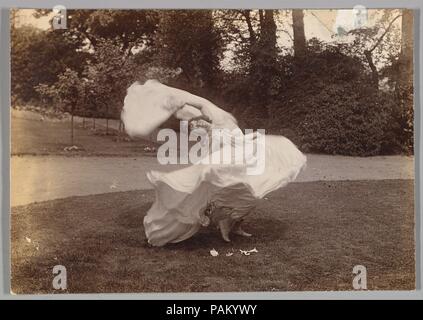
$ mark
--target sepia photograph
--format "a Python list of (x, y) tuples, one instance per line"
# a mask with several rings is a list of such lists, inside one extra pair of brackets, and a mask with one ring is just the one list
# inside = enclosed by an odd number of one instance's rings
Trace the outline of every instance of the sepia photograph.
[(268, 292), (355, 291), (411, 291), (416, 289), (416, 242), (414, 132), (414, 10), (401, 8), (371, 8), (360, 5), (342, 9), (72, 9), (61, 6), (43, 9), (15, 8), (10, 10), (10, 140), (10, 294)]

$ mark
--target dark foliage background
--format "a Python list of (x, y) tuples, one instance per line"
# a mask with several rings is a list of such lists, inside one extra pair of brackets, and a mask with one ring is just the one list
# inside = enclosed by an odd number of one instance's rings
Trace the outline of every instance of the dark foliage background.
[[(235, 115), (243, 128), (265, 128), (268, 133), (285, 135), (307, 152), (365, 156), (413, 152), (413, 68), (412, 15), (410, 10), (378, 10), (374, 26), (354, 29), (348, 32), (351, 41), (333, 41), (326, 43), (314, 38), (305, 40), (303, 10), (165, 10), (68, 10), (68, 28), (61, 30), (40, 30), (28, 25), (15, 27), (14, 20), (19, 12), (12, 12), (12, 106), (36, 105), (45, 112), (59, 111), (86, 117), (119, 118), (127, 86), (134, 82), (154, 78), (162, 82), (204, 96)], [(293, 47), (284, 48), (277, 41), (282, 31), (291, 35)], [(231, 57), (231, 67), (224, 66), (228, 53)], [(37, 17), (48, 14), (46, 10), (36, 10)], [(291, 26), (281, 25), (288, 18), (292, 20)], [(401, 29), (394, 21), (401, 19)]]

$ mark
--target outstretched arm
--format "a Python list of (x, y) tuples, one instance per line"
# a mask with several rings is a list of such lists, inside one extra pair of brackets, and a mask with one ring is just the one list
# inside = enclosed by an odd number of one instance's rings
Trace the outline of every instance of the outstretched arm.
[(149, 80), (143, 85), (136, 83), (132, 84), (128, 89), (124, 101), (124, 107), (121, 114), (121, 118), (125, 125), (125, 129), (128, 134), (132, 136), (147, 136), (165, 122), (169, 117), (173, 115), (180, 119), (188, 120), (202, 114), (207, 121), (212, 122), (217, 128), (226, 128), (230, 129), (237, 128), (236, 120), (231, 114), (221, 109), (206, 99), (192, 94), (186, 91), (166, 86), (156, 81)]
[(205, 121), (211, 122), (215, 119), (213, 119), (213, 115), (212, 108), (217, 109), (219, 108), (206, 99), (187, 92), (185, 99), (186, 104), (193, 107), (197, 109), (201, 112), (203, 116)]
[(184, 101), (186, 104), (198, 109), (202, 114), (205, 117), (209, 119), (208, 121), (221, 128), (226, 128), (231, 130), (235, 128), (238, 128), (236, 119), (229, 113), (220, 108), (208, 100), (204, 98), (194, 95), (185, 91)]

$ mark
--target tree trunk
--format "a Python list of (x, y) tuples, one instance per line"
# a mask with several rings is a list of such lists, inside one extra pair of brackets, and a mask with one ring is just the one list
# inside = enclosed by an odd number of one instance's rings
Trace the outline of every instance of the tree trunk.
[(247, 26), (249, 33), (249, 45), (250, 67), (250, 76), (254, 77), (256, 72), (257, 62), (257, 54), (258, 50), (257, 45), (257, 36), (252, 24), (250, 13), (251, 10), (245, 10), (244, 9), (243, 14), (246, 20)]
[(366, 58), (368, 63), (371, 70), (372, 77), (372, 81), (374, 89), (377, 90), (379, 89), (379, 76), (378, 71), (373, 61), (372, 51), (367, 50), (363, 52)]
[(268, 57), (272, 60), (271, 63), (276, 63), (276, 43), (277, 39), (276, 32), (277, 27), (274, 18), (274, 10), (265, 10), (265, 14), (261, 21), (261, 37), (260, 35), (261, 49), (267, 51)]
[(404, 87), (412, 85), (413, 81), (413, 11), (409, 9), (404, 9), (402, 19), (401, 45), (401, 49), (399, 61), (399, 85)]
[(255, 44), (256, 36), (255, 32), (252, 25), (250, 14), (250, 10), (244, 10), (242, 13), (246, 20), (247, 26), (249, 32), (250, 44)]
[(75, 145), (74, 144), (74, 107), (72, 107), (71, 114), (71, 131), (70, 129), (71, 133), (71, 146)]
[(122, 129), (121, 131), (122, 124), (122, 120), (119, 119), (118, 121), (119, 121), (118, 129), (117, 138), (117, 142), (121, 142), (120, 141), (122, 137)]
[(394, 23), (401, 15), (397, 15), (396, 17), (392, 19), (382, 35), (376, 40), (373, 46), (369, 49), (364, 51), (364, 54), (371, 70), (373, 86), (375, 90), (379, 90), (379, 74), (377, 68), (374, 63), (373, 58), (373, 54), (374, 50), (378, 47), (384, 38), (391, 28)]
[(109, 127), (109, 104), (107, 104), (106, 109), (106, 135), (108, 135), (109, 129), (108, 131)]
[(414, 149), (414, 121), (413, 76), (413, 11), (409, 9), (403, 9), (401, 32), (401, 47), (400, 56), (398, 62), (398, 77), (396, 85), (396, 93), (398, 101), (400, 128), (401, 126), (400, 137), (400, 141), (407, 152), (413, 153)]
[(251, 65), (250, 75), (255, 83), (257, 84), (255, 89), (251, 91), (254, 95), (253, 102), (260, 104), (260, 110), (257, 110), (259, 115), (264, 117), (268, 116), (266, 107), (269, 102), (269, 99), (272, 93), (272, 89), (273, 79), (276, 73), (277, 63), (277, 47), (276, 24), (274, 18), (274, 10), (264, 10), (259, 11), (260, 17), (260, 35), (251, 45), (251, 56), (252, 60)]
[(303, 10), (299, 9), (293, 9), (292, 12), (293, 29), (294, 45), (294, 54), (296, 58), (301, 58), (305, 56), (306, 52), (306, 41), (304, 29), (304, 17)]

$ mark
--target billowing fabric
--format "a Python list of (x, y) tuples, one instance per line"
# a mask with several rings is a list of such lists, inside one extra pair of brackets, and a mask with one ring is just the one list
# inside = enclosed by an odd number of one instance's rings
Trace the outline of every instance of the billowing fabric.
[[(154, 187), (156, 195), (154, 202), (144, 219), (145, 232), (149, 243), (154, 246), (162, 246), (168, 243), (176, 243), (187, 239), (194, 235), (201, 227), (209, 225), (211, 217), (205, 215), (206, 208), (211, 202), (217, 208), (213, 219), (223, 219), (229, 217), (234, 220), (240, 220), (252, 211), (257, 201), (269, 193), (282, 187), (294, 180), (306, 163), (306, 158), (296, 147), (292, 142), (283, 136), (265, 135), (264, 140), (257, 139), (253, 141), (265, 141), (261, 145), (264, 149), (264, 170), (259, 174), (250, 174), (248, 170), (256, 166), (259, 155), (257, 147), (251, 154), (246, 155), (243, 163), (235, 162), (233, 158), (227, 164), (214, 164), (203, 162), (204, 158), (191, 166), (171, 172), (151, 171), (146, 175)], [(245, 138), (252, 138), (248, 135), (244, 136), (236, 125), (234, 117), (208, 102), (200, 101), (188, 93), (177, 91), (167, 91), (168, 87), (154, 82), (155, 89), (149, 90), (138, 88), (138, 104), (133, 101), (131, 96), (125, 100), (125, 106), (124, 111), (127, 117), (122, 117), (126, 128), (128, 124), (133, 133), (144, 134), (168, 118), (171, 114), (176, 112), (188, 104), (203, 107), (201, 111), (212, 119), (212, 128), (230, 128), (229, 135)], [(228, 148), (234, 148), (233, 143), (222, 143), (217, 150), (213, 148), (207, 156), (210, 160), (216, 153)], [(147, 117), (155, 123), (150, 124), (134, 109), (150, 110), (149, 113), (157, 113), (157, 116)], [(129, 115), (138, 115), (135, 120), (128, 120)], [(143, 101), (153, 101), (151, 105), (142, 105)], [(146, 100), (143, 97), (143, 90), (148, 91)], [(160, 85), (165, 87), (165, 92), (159, 92)], [(189, 100), (192, 104), (185, 102)], [(152, 93), (157, 89), (156, 94)]]
[(230, 165), (211, 165), (195, 164), (186, 168), (167, 173), (152, 170), (148, 175), (150, 182), (154, 185), (156, 192), (156, 200), (144, 220), (145, 231), (150, 245), (161, 246), (170, 242), (179, 242), (189, 238), (197, 232), (202, 225), (208, 225), (209, 221), (204, 215), (204, 211), (208, 203), (212, 201), (219, 208), (231, 209), (226, 212), (234, 219), (239, 219), (245, 216), (255, 204), (256, 200), (262, 198), (269, 193), (282, 187), (294, 180), (306, 163), (306, 157), (297, 149), (293, 143), (284, 137), (266, 135), (266, 161), (264, 173), (257, 175), (247, 175), (244, 166)]

